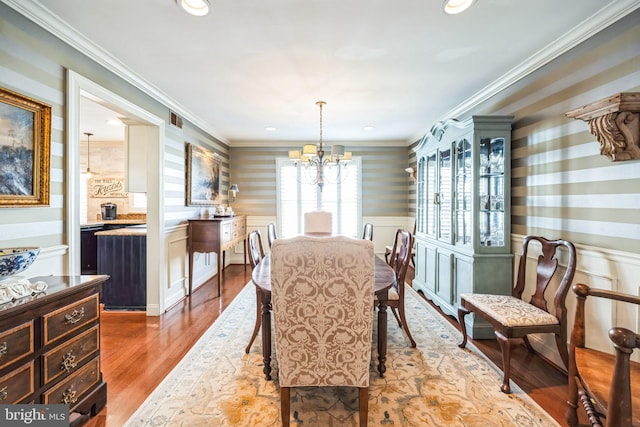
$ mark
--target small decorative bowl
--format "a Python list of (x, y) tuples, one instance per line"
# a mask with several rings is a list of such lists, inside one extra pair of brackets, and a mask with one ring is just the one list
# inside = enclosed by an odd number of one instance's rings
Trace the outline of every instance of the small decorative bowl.
[(23, 247), (21, 248), (8, 248), (0, 249), (0, 281), (23, 271), (27, 269), (36, 259), (40, 252), (40, 247)]

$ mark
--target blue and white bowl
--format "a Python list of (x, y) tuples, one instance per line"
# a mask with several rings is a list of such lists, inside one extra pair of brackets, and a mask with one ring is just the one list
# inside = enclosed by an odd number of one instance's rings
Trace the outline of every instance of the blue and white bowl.
[(0, 249), (0, 280), (2, 280), (26, 270), (36, 259), (40, 252), (40, 247), (23, 247), (21, 248), (8, 248)]

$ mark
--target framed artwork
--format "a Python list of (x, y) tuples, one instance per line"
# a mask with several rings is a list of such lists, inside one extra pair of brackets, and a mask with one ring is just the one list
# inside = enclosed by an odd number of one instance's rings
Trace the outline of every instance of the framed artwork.
[(0, 207), (48, 206), (50, 198), (50, 148), (51, 126), (51, 107), (38, 101), (0, 87)]
[(187, 143), (186, 182), (186, 206), (209, 206), (221, 204), (222, 198), (220, 191), (221, 161), (214, 153), (203, 148)]

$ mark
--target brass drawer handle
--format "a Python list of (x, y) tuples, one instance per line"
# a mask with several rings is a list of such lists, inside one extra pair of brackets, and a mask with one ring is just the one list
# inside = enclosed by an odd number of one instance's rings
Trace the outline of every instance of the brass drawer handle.
[(81, 307), (79, 311), (75, 310), (70, 314), (65, 315), (65, 319), (67, 324), (74, 324), (81, 320), (83, 318), (84, 314), (84, 307)]
[(76, 403), (78, 399), (76, 396), (76, 391), (70, 388), (64, 391), (62, 398), (62, 403), (65, 404), (71, 404)]
[(4, 386), (1, 390), (0, 388), (0, 400), (6, 400), (8, 396), (8, 394), (7, 390), (8, 386)]
[(75, 363), (76, 357), (73, 353), (73, 350), (70, 350), (70, 351), (66, 353), (61, 364), (61, 370), (66, 370), (64, 371), (69, 372), (77, 366), (77, 365), (76, 361)]
[(4, 355), (8, 353), (8, 346), (7, 342), (3, 342), (0, 346), (0, 358)]

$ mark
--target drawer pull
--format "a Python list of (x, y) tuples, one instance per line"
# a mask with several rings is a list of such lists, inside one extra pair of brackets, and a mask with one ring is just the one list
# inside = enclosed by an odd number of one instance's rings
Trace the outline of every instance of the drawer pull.
[(81, 307), (80, 310), (75, 310), (70, 314), (65, 315), (65, 319), (67, 324), (74, 324), (76, 323), (82, 319), (84, 315), (84, 307)]
[(62, 403), (65, 404), (72, 404), (77, 402), (76, 391), (70, 388), (64, 391), (62, 398)]
[(4, 355), (8, 353), (8, 347), (7, 342), (3, 342), (0, 346), (0, 358)]
[(77, 366), (76, 360), (76, 356), (74, 355), (72, 350), (71, 350), (65, 354), (61, 365), (61, 370), (66, 370), (64, 371), (69, 372)]
[(8, 394), (7, 390), (8, 386), (4, 386), (1, 390), (0, 388), (0, 400), (6, 400), (8, 396)]

